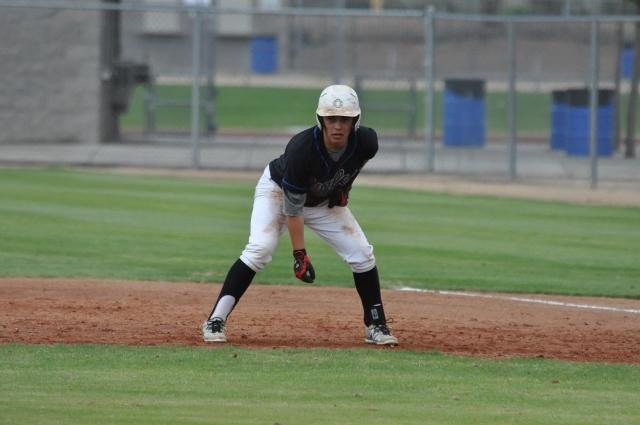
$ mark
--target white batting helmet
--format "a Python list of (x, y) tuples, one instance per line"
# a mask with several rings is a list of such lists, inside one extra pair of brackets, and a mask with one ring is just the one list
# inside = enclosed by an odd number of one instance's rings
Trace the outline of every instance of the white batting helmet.
[(344, 85), (332, 85), (325, 88), (320, 95), (316, 112), (316, 118), (319, 128), (323, 128), (319, 117), (332, 116), (358, 117), (354, 125), (354, 129), (358, 129), (360, 123), (361, 111), (357, 94), (351, 87)]

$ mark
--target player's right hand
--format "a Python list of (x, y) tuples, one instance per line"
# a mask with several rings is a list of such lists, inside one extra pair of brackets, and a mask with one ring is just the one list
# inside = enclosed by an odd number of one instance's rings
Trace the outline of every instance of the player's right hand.
[(293, 267), (295, 276), (304, 282), (309, 283), (313, 283), (315, 279), (315, 272), (313, 267), (307, 254), (305, 249), (301, 249), (299, 250), (294, 250), (293, 253), (294, 259), (294, 263)]

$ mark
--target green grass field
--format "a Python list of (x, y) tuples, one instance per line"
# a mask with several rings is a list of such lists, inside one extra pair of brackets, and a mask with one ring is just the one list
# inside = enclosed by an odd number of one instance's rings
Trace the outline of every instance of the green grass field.
[[(317, 98), (321, 89), (226, 86), (216, 87), (218, 94), (216, 101), (216, 122), (220, 129), (251, 131), (259, 130), (270, 131), (287, 130), (293, 128), (305, 128), (313, 124)], [(407, 93), (391, 90), (370, 89), (361, 94), (364, 125), (372, 126), (381, 132), (407, 134), (408, 116), (402, 112), (377, 111), (372, 108), (367, 109), (368, 105), (378, 104), (406, 106), (409, 99)], [(544, 92), (522, 92), (517, 94), (517, 123), (519, 136), (549, 137), (551, 96)], [(508, 133), (507, 92), (489, 92), (486, 97), (487, 132), (492, 135), (503, 136)], [(189, 108), (162, 107), (157, 110), (157, 128), (163, 130), (189, 130), (191, 125)], [(138, 88), (133, 95), (128, 113), (123, 116), (121, 122), (124, 129), (139, 130), (144, 127), (143, 88)], [(162, 85), (157, 87), (158, 99), (183, 101), (186, 105), (190, 104), (190, 86), (180, 85)], [(443, 99), (441, 91), (437, 91), (434, 96), (434, 127), (439, 134), (442, 130)], [(424, 92), (417, 94), (416, 128), (418, 135), (424, 131)], [(621, 121), (625, 118), (626, 96), (621, 105)], [(204, 128), (204, 117), (200, 120)]]
[(494, 361), (403, 351), (375, 350), (252, 350), (230, 347), (213, 349), (168, 347), (64, 346), (0, 345), (0, 422), (4, 424), (265, 424), (437, 424), (588, 425), (631, 425), (640, 420), (640, 403), (637, 394), (640, 370), (637, 366), (584, 364), (532, 359)]
[[(0, 345), (0, 424), (6, 424), (411, 424), (640, 424), (639, 365), (584, 364), (538, 359), (489, 360), (401, 350), (249, 349), (234, 347), (137, 347), (82, 345)], [(116, 175), (105, 172), (58, 169), (0, 168), (0, 276), (86, 277), (170, 281), (220, 281), (246, 242), (254, 183), (190, 178)], [(632, 208), (540, 202), (356, 187), (352, 195), (352, 208), (375, 247), (385, 288), (408, 285), (413, 287), (640, 297), (640, 209)], [(352, 286), (348, 266), (336, 267), (337, 256), (314, 236), (307, 245), (317, 271), (319, 285)], [(272, 264), (255, 280), (259, 284), (297, 284), (290, 271), (290, 245), (285, 235)]]
[[(247, 241), (254, 183), (166, 177), (135, 177), (96, 172), (55, 169), (0, 169), (0, 186), (0, 276), (33, 276), (84, 277), (184, 281), (220, 281)], [(391, 288), (400, 286), (473, 290), (640, 297), (640, 263), (636, 260), (640, 242), (640, 216), (638, 208), (582, 205), (470, 196), (458, 196), (355, 186), (351, 196), (351, 207), (375, 248), (384, 287)], [(319, 285), (351, 286), (351, 274), (347, 266), (335, 267), (337, 255), (309, 231), (308, 250), (316, 267)], [(295, 283), (290, 268), (290, 242), (285, 235), (272, 263), (256, 280), (261, 283)]]

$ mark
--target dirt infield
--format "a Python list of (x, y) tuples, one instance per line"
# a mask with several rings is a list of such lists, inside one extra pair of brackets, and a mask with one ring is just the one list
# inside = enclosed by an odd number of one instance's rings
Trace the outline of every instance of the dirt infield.
[[(640, 364), (640, 300), (535, 296), (506, 296), (502, 294), (488, 294), (478, 297), (455, 293), (384, 291), (387, 313), (393, 320), (392, 327), (402, 345), (393, 349), (434, 350), (449, 353), (495, 358), (518, 356)], [(170, 283), (48, 279), (10, 279), (0, 279), (0, 343), (109, 343), (133, 345), (155, 345), (160, 344), (202, 346), (200, 325), (220, 287), (216, 284)], [(360, 303), (355, 290), (306, 286), (273, 286), (253, 285), (231, 317), (227, 332), (231, 344), (244, 347), (364, 347)]]

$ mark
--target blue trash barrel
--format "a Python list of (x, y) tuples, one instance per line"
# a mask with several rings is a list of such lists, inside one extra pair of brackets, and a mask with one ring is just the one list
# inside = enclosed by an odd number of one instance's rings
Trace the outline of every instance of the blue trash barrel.
[(253, 72), (261, 74), (271, 74), (276, 72), (278, 67), (278, 49), (276, 36), (257, 36), (252, 38), (251, 43), (251, 68)]
[(485, 84), (484, 80), (464, 79), (450, 79), (445, 81), (443, 125), (444, 136), (443, 140), (444, 146), (481, 146), (485, 145), (486, 123)]
[(568, 90), (553, 90), (552, 93), (551, 116), (551, 124), (550, 147), (554, 150), (565, 150), (567, 132), (567, 118), (568, 96)]
[(622, 49), (621, 54), (620, 60), (621, 62), (620, 67), (621, 77), (625, 79), (630, 79), (632, 75), (633, 68), (634, 54), (634, 46), (631, 44), (625, 44)]
[[(566, 150), (569, 155), (578, 156), (588, 156), (590, 152), (590, 91), (587, 89), (571, 89), (569, 92), (567, 120), (568, 120), (568, 132), (566, 142)], [(597, 119), (597, 154), (600, 156), (611, 156), (613, 152), (614, 119), (615, 115), (613, 100), (614, 95), (614, 91), (609, 89), (599, 89), (598, 94)]]

